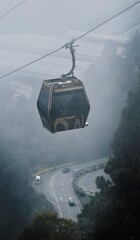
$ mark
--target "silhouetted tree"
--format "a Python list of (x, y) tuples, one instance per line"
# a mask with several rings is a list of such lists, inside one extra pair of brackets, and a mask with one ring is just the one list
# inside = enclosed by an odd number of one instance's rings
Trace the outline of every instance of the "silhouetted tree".
[(79, 230), (78, 229), (77, 224), (70, 220), (65, 219), (63, 218), (59, 218), (56, 213), (51, 212), (45, 213), (47, 212), (40, 212), (42, 213), (38, 213), (34, 220), (32, 225), (26, 228), (22, 233), (18, 239), (19, 240), (42, 240), (40, 239), (49, 240), (79, 240), (81, 239)]
[(140, 78), (136, 85), (128, 94), (128, 98), (126, 102), (126, 105), (122, 112), (121, 116), (121, 120), (118, 128), (114, 135), (114, 138), (112, 144), (112, 155), (109, 160), (105, 168), (106, 173), (110, 174), (110, 178), (111, 177), (114, 184), (112, 186), (106, 182), (103, 177), (98, 177), (96, 181), (99, 188), (102, 190), (94, 196), (91, 200), (89, 204), (85, 206), (83, 210), (81, 215), (79, 215), (79, 224), (81, 229), (84, 229), (86, 238), (87, 239), (101, 240), (105, 238), (109, 240), (113, 240), (122, 239), (124, 240), (133, 239), (137, 240), (140, 239), (140, 203), (140, 146)]
[[(137, 67), (139, 63), (135, 61), (135, 66), (132, 60), (140, 48), (140, 41), (136, 40), (140, 36), (136, 36), (129, 43), (119, 46), (115, 43), (111, 41), (105, 43), (102, 52), (102, 56), (96, 60), (94, 62), (85, 73), (85, 77), (87, 80), (87, 87), (90, 101), (91, 105), (91, 113), (93, 107), (93, 114), (89, 115), (90, 122), (94, 123), (93, 126), (93, 139), (91, 139), (93, 143), (93, 156), (100, 157), (109, 155), (111, 152), (110, 146), (110, 142), (117, 127), (120, 119), (120, 115), (124, 104), (126, 100), (128, 90), (135, 86), (138, 72), (137, 71)], [(138, 61), (139, 57), (136, 58)]]
[(32, 220), (36, 211), (38, 210), (49, 209), (49, 206), (46, 199), (35, 191), (29, 182), (29, 178), (30, 178), (27, 172), (23, 171), (23, 174), (17, 167), (13, 166), (8, 166), (6, 167), (0, 168), (0, 239), (10, 240), (15, 239), (15, 238), (21, 231), (26, 225), (27, 223), (29, 224)]

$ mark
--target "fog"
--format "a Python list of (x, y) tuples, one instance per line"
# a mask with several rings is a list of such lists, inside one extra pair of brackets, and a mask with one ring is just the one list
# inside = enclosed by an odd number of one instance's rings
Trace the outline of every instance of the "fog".
[[(98, 146), (102, 145), (108, 135), (111, 137), (107, 142), (106, 150), (102, 154), (108, 153), (109, 145), (115, 126), (118, 122), (120, 111), (123, 106), (116, 110), (118, 115), (110, 118), (109, 113), (106, 109), (115, 107), (110, 105), (111, 95), (108, 100), (106, 95), (111, 93), (116, 94), (117, 89), (115, 85), (103, 82), (94, 82), (94, 74), (92, 78), (88, 70), (92, 64), (95, 68), (95, 59), (101, 58), (104, 42), (91, 41), (95, 38), (94, 33), (78, 41), (79, 46), (76, 50), (76, 64), (75, 75), (83, 81), (87, 90), (91, 104), (91, 110), (89, 116), (89, 125), (87, 128), (59, 133), (52, 135), (43, 128), (37, 111), (36, 104), (37, 99), (43, 79), (58, 77), (67, 72), (71, 66), (71, 58), (68, 50), (63, 49), (62, 51), (57, 53), (5, 78), (1, 80), (0, 84), (1, 98), (0, 104), (1, 114), (1, 121), (0, 125), (1, 131), (1, 141), (5, 142), (5, 150), (11, 147), (14, 160), (19, 159), (29, 162), (33, 159), (37, 162), (41, 163), (41, 161), (50, 163), (81, 161), (86, 161), (101, 156)], [(109, 0), (91, 1), (68, 1), (64, 0), (58, 1), (54, 0), (50, 1), (36, 1), (30, 0), (24, 2), (17, 8), (4, 17), (0, 19), (0, 57), (1, 75), (5, 74), (61, 46), (79, 34), (87, 31), (135, 2), (133, 1), (113, 1)], [(123, 27), (121, 23), (122, 19), (118, 18), (117, 22), (112, 23), (103, 27), (96, 32), (102, 34), (110, 34), (109, 29), (113, 26), (112, 34), (122, 36), (118, 31), (128, 32), (128, 23)], [(0, 2), (0, 16), (21, 2), (19, 1), (10, 1), (6, 0)], [(133, 24), (137, 25), (138, 17)], [(97, 71), (98, 65), (91, 74)], [(115, 34), (113, 31), (115, 26), (117, 26)], [(133, 16), (134, 9), (130, 14)], [(126, 34), (127, 38), (131, 34)], [(100, 144), (100, 139), (104, 140)], [(126, 15), (122, 16), (126, 19)], [(121, 99), (125, 100), (125, 96)], [(136, 13), (138, 8), (135, 8)]]
[[(23, 227), (33, 216), (33, 210), (41, 208), (45, 206), (44, 199), (40, 200), (33, 191), (32, 186), (31, 175), (44, 168), (58, 164), (69, 163), (84, 162), (103, 157), (109, 156), (111, 152), (110, 144), (112, 140), (114, 132), (117, 128), (120, 118), (120, 113), (124, 106), (128, 90), (135, 84), (137, 74), (132, 65), (131, 57), (126, 60), (123, 55), (124, 47), (129, 47), (129, 43), (135, 34), (140, 28), (139, 4), (125, 13), (99, 28), (75, 42), (79, 46), (75, 48), (76, 63), (76, 67), (74, 71), (75, 76), (82, 80), (85, 86), (91, 107), (88, 119), (89, 126), (83, 129), (79, 129), (52, 134), (43, 128), (36, 105), (43, 79), (52, 79), (60, 76), (70, 70), (71, 66), (71, 56), (68, 49), (63, 49), (19, 71), (17, 71), (0, 80), (0, 151), (1, 155), (0, 160), (0, 180), (1, 204), (0, 204), (2, 216), (0, 220), (0, 238), (5, 239), (14, 239)], [(24, 1), (16, 0), (11, 1), (7, 0), (0, 0), (0, 77), (33, 61), (59, 48), (74, 38), (79, 36), (100, 24), (119, 12), (128, 7), (136, 1), (130, 0), (126, 0), (122, 1), (118, 0), (78, 0), (74, 1), (62, 0), (28, 0)], [(138, 44), (140, 37), (138, 33)]]
[[(20, 6), (0, 20), (0, 35), (10, 33), (24, 33), (42, 35), (53, 35), (64, 34), (68, 29), (77, 30), (81, 30), (86, 31), (100, 23), (105, 20), (111, 17), (115, 14), (134, 3), (137, 1), (131, 0), (118, 1), (116, 0), (98, 0), (100, 1), (92, 0), (84, 0), (82, 1), (78, 0), (74, 1), (62, 0), (59, 1), (55, 0), (25, 0)], [(22, 1), (16, 0), (11, 1), (7, 0), (3, 1), (0, 2), (0, 16), (4, 15), (4, 14)]]

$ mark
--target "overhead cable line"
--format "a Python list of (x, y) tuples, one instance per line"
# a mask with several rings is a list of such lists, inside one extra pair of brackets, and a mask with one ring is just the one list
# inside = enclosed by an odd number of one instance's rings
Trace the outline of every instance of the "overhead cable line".
[[(107, 20), (98, 25), (85, 33), (76, 38), (71, 41), (73, 43), (78, 40), (89, 34), (93, 31), (107, 23), (115, 18), (129, 10), (135, 6), (140, 3), (140, 1), (137, 2), (120, 12), (113, 16)], [(66, 43), (66, 44), (55, 50), (47, 54), (43, 55), (43, 56), (36, 59), (31, 62), (28, 63), (12, 71), (0, 77), (0, 79), (2, 79), (22, 69), (36, 62), (41, 60), (42, 59), (47, 57), (55, 53), (63, 48), (68, 48), (66, 47), (68, 43)], [(27, 0), (23, 0), (25, 1)]]
[(6, 16), (18, 7), (27, 0), (24, 0), (22, 1), (10, 9), (2, 15), (0, 16), (0, 20)]
[(125, 9), (113, 16), (107, 20), (98, 25), (85, 33), (73, 40), (76, 41), (83, 37), (87, 35), (93, 31), (107, 23), (120, 15), (124, 13), (135, 6), (140, 3), (140, 1), (137, 2)]
[(65, 47), (63, 46), (53, 51), (38, 58), (34, 60), (33, 61), (26, 64), (12, 71), (7, 74), (3, 75), (5, 76), (0, 77), (0, 79), (1, 79), (18, 71), (36, 62), (42, 59), (47, 57), (47, 56), (51, 55), (60, 50)]

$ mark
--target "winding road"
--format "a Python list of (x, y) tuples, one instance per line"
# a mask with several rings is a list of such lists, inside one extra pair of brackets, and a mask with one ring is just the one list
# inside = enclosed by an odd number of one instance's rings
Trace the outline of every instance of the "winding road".
[[(58, 213), (60, 217), (63, 217), (68, 219), (72, 219), (73, 221), (77, 221), (77, 214), (79, 214), (80, 213), (82, 208), (80, 203), (74, 192), (72, 185), (73, 173), (74, 170), (78, 170), (83, 169), (87, 167), (89, 167), (95, 164), (98, 164), (102, 162), (106, 162), (108, 158), (102, 158), (104, 159), (100, 159), (89, 162), (78, 164), (72, 164), (68, 166), (70, 168), (70, 172), (67, 173), (63, 173), (63, 169), (65, 166), (59, 168), (52, 171), (50, 171), (41, 175), (41, 180), (40, 184), (34, 184), (36, 191), (43, 193), (48, 200), (52, 203), (55, 209)], [(83, 179), (82, 184), (84, 184), (84, 187), (88, 189), (89, 186), (87, 178), (85, 178), (85, 174), (81, 179)], [(68, 200), (70, 196), (73, 200), (75, 204), (75, 206), (69, 206), (68, 201)], [(85, 184), (84, 182), (84, 177), (86, 180)], [(101, 176), (101, 172), (100, 170), (100, 174)], [(94, 174), (93, 172), (92, 175)], [(89, 180), (90, 182), (90, 177)]]

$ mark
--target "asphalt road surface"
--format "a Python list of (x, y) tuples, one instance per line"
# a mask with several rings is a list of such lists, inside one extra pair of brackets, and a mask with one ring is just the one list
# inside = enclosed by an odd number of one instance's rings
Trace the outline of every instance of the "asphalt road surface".
[[(55, 170), (51, 171), (48, 172), (41, 175), (41, 180), (40, 184), (34, 184), (36, 190), (39, 192), (43, 193), (48, 200), (52, 203), (55, 209), (58, 213), (60, 217), (63, 217), (68, 219), (72, 219), (73, 221), (77, 221), (77, 214), (79, 214), (80, 213), (82, 208), (79, 201), (76, 196), (72, 187), (72, 183), (73, 173), (74, 170), (79, 170), (93, 165), (99, 163), (107, 161), (107, 158), (102, 158), (104, 159), (100, 159), (89, 162), (78, 164), (71, 164), (70, 166), (66, 166), (70, 168), (70, 172), (66, 173), (63, 173), (63, 169), (65, 166)], [(86, 182), (81, 180), (84, 187), (88, 189), (88, 181), (91, 182), (90, 177), (87, 178), (83, 177), (84, 178), (86, 179)], [(70, 196), (73, 200), (75, 204), (74, 206), (69, 206), (68, 202), (69, 198)], [(92, 174), (94, 174), (93, 171)]]
[(103, 176), (106, 180), (110, 180), (111, 182), (111, 180), (108, 174), (107, 174), (102, 170), (104, 169), (99, 169), (101, 170), (97, 170), (93, 172), (88, 173), (84, 175), (80, 178), (78, 182), (78, 186), (83, 189), (85, 189), (90, 192), (93, 192), (98, 191), (98, 190), (96, 186), (96, 180), (97, 176)]

